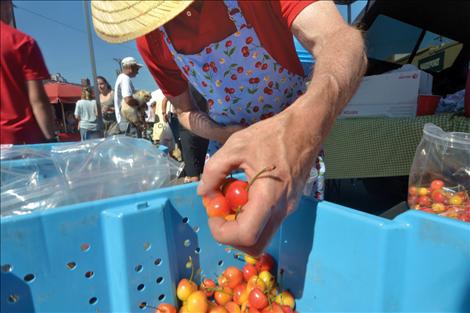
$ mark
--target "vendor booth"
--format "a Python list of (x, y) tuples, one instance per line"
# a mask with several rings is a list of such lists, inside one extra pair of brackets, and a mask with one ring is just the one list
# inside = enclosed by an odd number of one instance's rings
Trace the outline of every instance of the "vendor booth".
[(59, 130), (59, 137), (61, 141), (79, 141), (80, 138), (77, 127), (77, 122), (73, 116), (76, 102), (81, 99), (81, 86), (76, 84), (53, 82), (47, 82), (44, 86), (50, 102), (54, 107), (55, 115)]

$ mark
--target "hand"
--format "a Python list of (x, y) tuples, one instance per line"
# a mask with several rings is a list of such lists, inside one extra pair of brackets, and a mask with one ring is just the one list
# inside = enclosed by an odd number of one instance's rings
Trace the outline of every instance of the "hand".
[(232, 135), (221, 149), (206, 163), (198, 190), (199, 195), (203, 196), (208, 195), (219, 187), (226, 176), (233, 170), (239, 168), (243, 169), (249, 179), (265, 167), (274, 165), (276, 169), (263, 175), (250, 187), (248, 201), (235, 221), (226, 221), (222, 218), (209, 218), (209, 225), (214, 238), (221, 243), (233, 246), (251, 255), (257, 255), (261, 253), (286, 216), (294, 210), (303, 190), (304, 185), (320, 146), (321, 140), (312, 136), (313, 132), (298, 124), (298, 117), (294, 117), (295, 111), (286, 112), (255, 124)]
[(226, 142), (230, 136), (236, 132), (246, 128), (246, 126), (238, 125), (240, 124), (237, 124), (233, 125), (228, 125), (223, 127), (223, 133), (220, 140), (219, 140), (222, 144)]

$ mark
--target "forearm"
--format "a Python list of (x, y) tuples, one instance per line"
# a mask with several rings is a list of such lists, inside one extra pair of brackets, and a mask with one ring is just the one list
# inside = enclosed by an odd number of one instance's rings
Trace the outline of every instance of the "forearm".
[(205, 113), (199, 110), (193, 102), (193, 100), (190, 96), (188, 89), (180, 95), (168, 99), (175, 107), (179, 122), (187, 129), (199, 136), (210, 140), (214, 140), (223, 143), (227, 140), (231, 133), (238, 129), (234, 126), (224, 126), (219, 124), (214, 121)]
[(205, 113), (201, 111), (197, 110), (190, 110), (192, 111), (180, 112), (177, 111), (178, 121), (187, 129), (199, 136), (210, 140), (214, 140), (223, 143), (227, 140), (230, 134), (227, 130), (227, 128), (219, 124), (214, 121)]
[(360, 31), (346, 24), (332, 1), (317, 1), (306, 7), (294, 20), (291, 30), (306, 49), (311, 52), (315, 59), (314, 70), (310, 84), (305, 94), (298, 99), (291, 107), (298, 115), (300, 126), (314, 132), (313, 136), (319, 136), (322, 141), (337, 117), (354, 94), (366, 70), (367, 60), (364, 49), (364, 41)]
[(51, 105), (48, 98), (41, 81), (39, 80), (28, 80), (26, 83), (29, 101), (31, 105), (34, 116), (37, 122), (39, 127), (46, 139), (50, 139), (54, 138), (55, 127), (55, 123)]
[(46, 139), (54, 139), (55, 135), (54, 119), (50, 103), (47, 101), (37, 101), (37, 103), (32, 104), (32, 110), (39, 127), (44, 135)]
[(323, 105), (331, 108), (331, 113), (336, 117), (343, 109), (355, 93), (361, 81), (366, 69), (367, 64), (362, 35), (359, 31), (349, 26), (346, 30), (339, 30), (331, 35), (328, 39), (316, 45), (311, 52), (315, 56), (316, 62), (314, 68), (313, 76), (306, 94), (315, 98), (321, 97)]

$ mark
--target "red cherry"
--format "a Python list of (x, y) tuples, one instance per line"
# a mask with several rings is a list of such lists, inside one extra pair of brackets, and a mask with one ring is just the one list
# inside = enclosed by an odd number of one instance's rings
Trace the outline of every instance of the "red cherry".
[(419, 196), (418, 201), (419, 205), (425, 207), (427, 207), (431, 205), (431, 201), (432, 202), (430, 197), (426, 196)]
[(212, 51), (213, 50), (209, 47), (208, 46), (205, 50), (207, 54), (211, 53)]
[(248, 302), (250, 306), (259, 310), (265, 308), (269, 303), (267, 298), (265, 294), (258, 288), (254, 288), (250, 293), (248, 298)]
[(270, 254), (266, 253), (263, 253), (258, 259), (258, 260), (255, 265), (258, 271), (259, 272), (266, 271), (271, 272), (274, 268), (275, 263), (273, 258)]
[(202, 81), (201, 84), (203, 87), (207, 87), (207, 83), (204, 81)]
[(211, 68), (215, 68), (216, 67), (214, 62), (212, 60), (209, 64)]
[(234, 88), (229, 88), (229, 93), (232, 94), (236, 91), (235, 90)]
[(285, 68), (281, 67), (278, 69), (278, 73), (282, 73), (284, 69)]
[(219, 72), (218, 71), (218, 68), (214, 66), (212, 69), (214, 72), (215, 73)]
[(215, 102), (211, 99), (208, 100), (208, 104), (211, 108), (212, 107), (214, 103)]
[(230, 101), (230, 97), (231, 96), (227, 95), (226, 94), (225, 99), (227, 102)]
[(221, 192), (217, 191), (215, 193), (210, 196), (204, 197), (203, 198), (203, 203), (206, 209), (206, 211), (209, 217), (223, 217), (229, 214), (230, 212), (228, 205), (225, 198)]
[(223, 274), (227, 279), (227, 286), (233, 289), (234, 288), (243, 282), (243, 273), (237, 268), (233, 266), (229, 266), (223, 273)]
[(194, 66), (194, 62), (193, 61), (189, 61), (190, 64), (193, 68)]
[(254, 83), (259, 83), (260, 79), (258, 77), (254, 77), (253, 79)]
[(226, 47), (230, 47), (232, 45), (232, 41), (230, 40), (226, 42), (225, 45)]
[(261, 68), (262, 70), (266, 70), (268, 68), (268, 64), (264, 63)]
[(208, 72), (210, 68), (209, 64), (207, 63), (205, 63), (202, 68), (204, 72)]
[(256, 61), (255, 67), (258, 68), (262, 66), (262, 64), (259, 60), (257, 63)]
[(216, 286), (215, 282), (211, 279), (206, 278), (201, 282), (200, 286), (200, 290), (204, 291), (207, 297), (211, 297), (214, 293), (214, 290)]
[(247, 43), (245, 44), (249, 44), (253, 42), (253, 38), (251, 36), (247, 38), (245, 42)]
[(232, 74), (231, 77), (232, 80), (237, 80), (237, 75), (236, 74)]
[[(284, 311), (280, 305), (278, 303), (274, 302), (275, 303), (270, 303), (272, 304), (268, 306), (263, 309), (261, 313), (284, 313), (289, 312), (287, 313), (293, 312), (292, 309), (289, 311)], [(291, 308), (289, 307), (288, 307), (289, 309)]]
[(243, 46), (241, 50), (243, 54), (244, 53), (248, 53), (249, 51), (249, 50), (247, 46)]
[(273, 83), (271, 80), (268, 84), (268, 87), (271, 88), (273, 87)]
[(434, 202), (439, 203), (445, 203), (443, 202), (447, 199), (446, 198), (442, 191), (438, 190), (433, 190), (431, 194), (431, 198)]
[(242, 207), (248, 202), (248, 182), (240, 180), (237, 180), (230, 182), (226, 185), (224, 189), (224, 193), (223, 193), (225, 197), (230, 210), (233, 212)]
[(242, 304), (242, 302), (241, 297), (243, 296), (247, 286), (245, 283), (242, 283), (238, 285), (233, 289), (233, 301), (238, 304)]
[(243, 66), (242, 68), (241, 66), (237, 68), (237, 72), (240, 73), (242, 73), (244, 69), (243, 70)]
[(430, 186), (432, 190), (436, 190), (440, 189), (444, 186), (444, 182), (441, 180), (437, 179), (432, 181)]
[(244, 51), (243, 55), (244, 57), (248, 57), (249, 56), (249, 52), (247, 52), (245, 53)]
[(258, 274), (258, 272), (255, 266), (252, 264), (247, 263), (243, 268), (242, 270), (244, 279), (248, 282), (248, 281), (250, 278), (251, 277)]
[(257, 106), (255, 106), (254, 105), (253, 110), (255, 113), (259, 111), (259, 107)]

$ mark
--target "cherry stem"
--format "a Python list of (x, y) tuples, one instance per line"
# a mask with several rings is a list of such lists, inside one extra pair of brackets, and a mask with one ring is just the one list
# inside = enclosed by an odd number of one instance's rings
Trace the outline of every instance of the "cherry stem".
[(266, 167), (259, 172), (250, 180), (248, 184), (247, 190), (248, 192), (251, 186), (259, 177), (261, 175), (266, 172), (268, 172), (273, 170), (277, 167), (275, 165), (271, 165), (271, 166)]
[(189, 256), (189, 261), (191, 265), (191, 275), (189, 280), (192, 281), (194, 272), (194, 266), (191, 256)]

